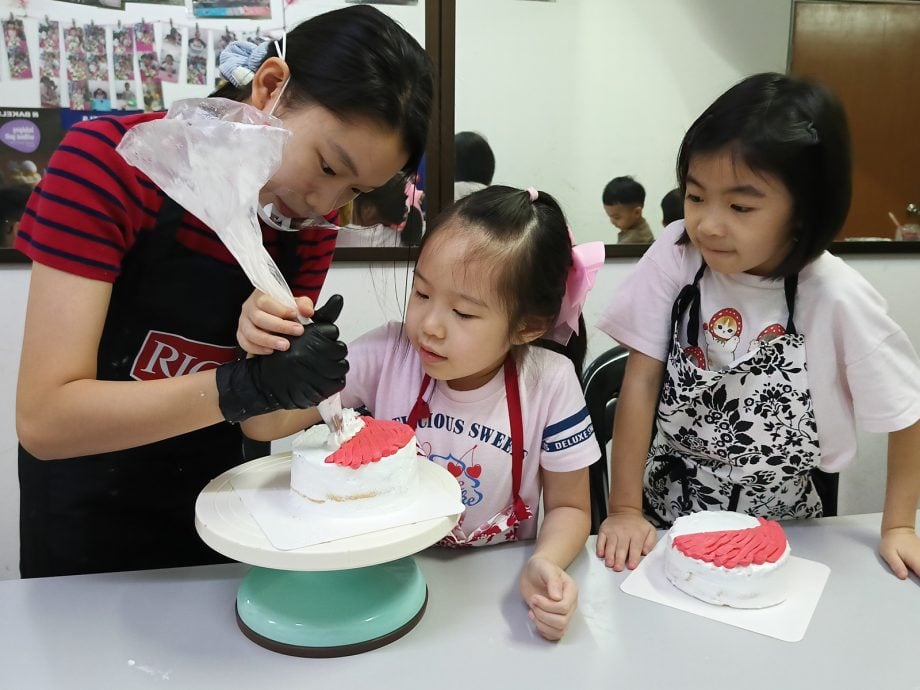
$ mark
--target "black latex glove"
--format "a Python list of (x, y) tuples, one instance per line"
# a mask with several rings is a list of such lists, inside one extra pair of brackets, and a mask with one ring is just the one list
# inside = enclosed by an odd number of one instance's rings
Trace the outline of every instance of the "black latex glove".
[(343, 308), (343, 297), (334, 294), (324, 306), (316, 310), (313, 316), (313, 323), (305, 325), (303, 334), (296, 337), (287, 337), (291, 344), (288, 350), (223, 364), (216, 369), (219, 406), (226, 420), (235, 423), (251, 417), (280, 409), (303, 409), (311, 407), (342, 389), (348, 369), (346, 345), (338, 340), (339, 332), (334, 323)]

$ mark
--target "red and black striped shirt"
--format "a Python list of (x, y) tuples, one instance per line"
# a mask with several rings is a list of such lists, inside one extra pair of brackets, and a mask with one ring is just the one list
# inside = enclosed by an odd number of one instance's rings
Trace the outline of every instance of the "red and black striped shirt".
[[(120, 273), (123, 260), (136, 241), (139, 233), (152, 231), (164, 197), (163, 192), (145, 175), (127, 163), (115, 149), (127, 131), (137, 124), (162, 117), (162, 112), (120, 117), (104, 117), (74, 125), (51, 158), (45, 175), (30, 198), (19, 228), (15, 246), (32, 260), (66, 272), (101, 281), (114, 282)], [(299, 267), (290, 287), (296, 296), (306, 295), (316, 302), (332, 259), (337, 230), (328, 228), (307, 228), (299, 231), (296, 252), (299, 259)], [(232, 265), (237, 262), (215, 233), (190, 213), (184, 213), (176, 237), (184, 247)], [(277, 262), (280, 252), (279, 231), (262, 225), (263, 244)]]

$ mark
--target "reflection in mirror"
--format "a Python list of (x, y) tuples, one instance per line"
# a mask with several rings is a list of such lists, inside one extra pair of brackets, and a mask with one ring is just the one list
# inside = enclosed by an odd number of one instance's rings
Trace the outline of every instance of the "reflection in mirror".
[(619, 176), (631, 176), (645, 188), (646, 199), (642, 213), (655, 236), (662, 230), (661, 198), (676, 186), (674, 171), (678, 145), (688, 126), (714, 98), (745, 75), (763, 71), (786, 71), (791, 11), (791, 0), (658, 0), (638, 3), (631, 0), (558, 0), (554, 2), (522, 2), (518, 0), (467, 0), (457, 3), (456, 56), (456, 131), (471, 130), (486, 136), (496, 156), (494, 183), (542, 189), (560, 199), (578, 241), (600, 240), (613, 245), (618, 235), (605, 210), (602, 197), (606, 183)]
[(907, 239), (920, 236), (920, 214), (913, 215), (910, 206), (920, 204), (917, 163), (920, 158), (920, 139), (916, 135), (916, 126), (920, 116), (920, 75), (916, 68), (920, 61), (920, 4), (913, 2), (795, 2), (791, 39), (791, 71), (796, 74), (816, 78), (830, 87), (842, 101), (850, 126), (853, 156), (853, 198), (846, 223), (838, 237), (850, 240)]
[(495, 158), (494, 153), (486, 138), (477, 132), (460, 131), (455, 135), (454, 144), (454, 200), (457, 200), (491, 184), (495, 170)]
[(369, 192), (358, 195), (339, 215), (340, 228), (336, 242), (336, 247), (411, 247), (419, 244), (424, 227), (424, 219), (422, 207), (423, 195), (414, 182), (402, 175), (397, 175), (386, 184)]

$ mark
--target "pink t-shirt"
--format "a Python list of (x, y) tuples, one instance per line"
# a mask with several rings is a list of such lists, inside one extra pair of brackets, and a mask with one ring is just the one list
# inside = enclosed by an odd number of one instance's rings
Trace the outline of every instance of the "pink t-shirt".
[[(416, 433), (420, 446), (430, 459), (446, 467), (459, 480), (466, 509), (460, 527), (468, 533), (508, 507), (512, 500), (510, 424), (502, 370), (483, 387), (470, 391), (454, 391), (442, 381), (435, 381), (427, 396), (432, 417), (419, 423)], [(535, 515), (520, 526), (519, 538), (535, 537), (541, 489), (540, 469), (555, 472), (575, 471), (591, 464), (601, 456), (575, 369), (567, 357), (533, 345), (517, 364), (525, 442), (525, 457), (520, 495)], [(366, 406), (375, 418), (405, 421), (419, 393), (424, 373), (416, 352), (401, 334), (402, 324), (393, 322), (369, 332), (349, 345), (349, 370), (341, 401), (348, 407)]]
[[(805, 336), (808, 379), (816, 420), (821, 454), (821, 469), (837, 472), (857, 455), (856, 425), (868, 432), (883, 433), (904, 429), (920, 419), (920, 362), (905, 332), (887, 314), (887, 303), (861, 275), (838, 258), (825, 252), (800, 271), (794, 321), (797, 331)], [(649, 249), (603, 311), (597, 327), (622, 344), (664, 362), (671, 336), (669, 325), (673, 303), (683, 285), (691, 283), (701, 264), (701, 254), (691, 244), (675, 245), (684, 229), (683, 220), (670, 224)], [(707, 269), (700, 282), (701, 302), (699, 344), (708, 369), (717, 370), (749, 355), (759, 339), (769, 337), (785, 327), (788, 314), (782, 280), (773, 280), (747, 274), (721, 274)], [(682, 326), (680, 333), (684, 347), (686, 331)]]

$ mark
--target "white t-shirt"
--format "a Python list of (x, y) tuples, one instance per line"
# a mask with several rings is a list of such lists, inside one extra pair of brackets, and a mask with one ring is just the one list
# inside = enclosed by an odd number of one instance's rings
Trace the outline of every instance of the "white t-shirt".
[[(510, 423), (502, 369), (480, 389), (456, 392), (443, 381), (434, 381), (426, 394), (432, 417), (419, 423), (415, 436), (429, 459), (447, 467), (459, 480), (466, 509), (461, 527), (468, 533), (508, 507), (512, 500)], [(540, 467), (553, 472), (575, 471), (589, 465), (601, 457), (582, 391), (572, 363), (563, 355), (532, 345), (517, 365), (525, 442), (525, 456), (520, 494), (535, 516), (520, 525), (519, 539), (535, 537), (541, 489)], [(367, 333), (349, 345), (349, 371), (341, 402), (348, 407), (366, 406), (375, 418), (405, 421), (418, 396), (424, 374), (418, 355), (402, 334), (402, 324), (394, 322)]]
[[(905, 428), (920, 419), (920, 361), (905, 332), (886, 314), (887, 303), (861, 275), (838, 258), (826, 252), (800, 271), (794, 318), (795, 329), (805, 336), (808, 374), (821, 451), (821, 469), (837, 472), (856, 456), (856, 425), (868, 432), (885, 433)], [(684, 229), (683, 220), (670, 224), (642, 258), (600, 316), (598, 328), (622, 344), (664, 362), (671, 337), (669, 326), (672, 306), (681, 288), (692, 281), (703, 260), (693, 244), (675, 245)], [(707, 268), (700, 282), (701, 304), (699, 342), (709, 369), (717, 369), (747, 355), (759, 336), (785, 326), (788, 317), (783, 282), (745, 274), (721, 274)], [(680, 329), (681, 345), (687, 345), (684, 326)]]

